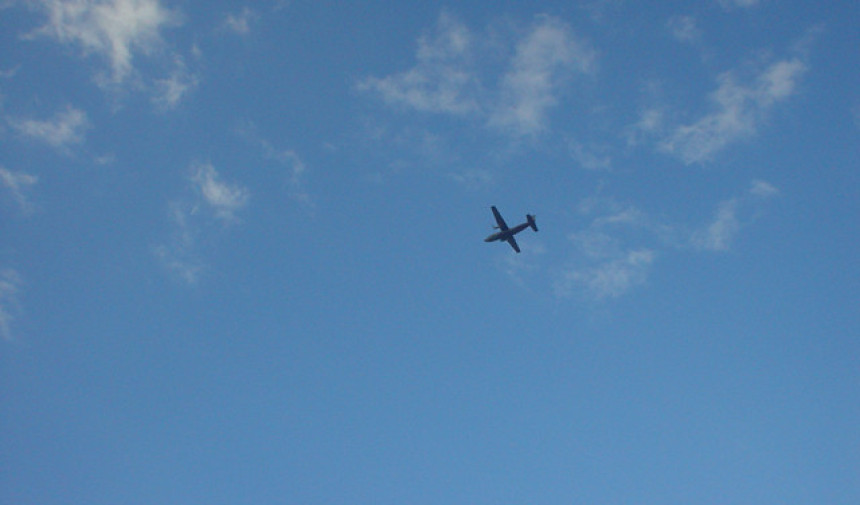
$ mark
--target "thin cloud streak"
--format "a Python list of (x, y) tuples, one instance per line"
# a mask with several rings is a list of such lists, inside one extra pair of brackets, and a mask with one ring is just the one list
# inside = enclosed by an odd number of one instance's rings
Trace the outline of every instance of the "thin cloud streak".
[(279, 148), (275, 146), (268, 140), (260, 136), (255, 125), (250, 122), (239, 127), (236, 132), (244, 139), (260, 148), (264, 159), (276, 162), (287, 169), (287, 181), (291, 197), (298, 201), (307, 205), (312, 205), (312, 198), (306, 187), (305, 182), (307, 167), (301, 158), (294, 150)]
[(478, 37), (451, 15), (443, 12), (432, 35), (419, 38), (415, 66), (407, 71), (380, 78), (368, 77), (358, 83), (357, 89), (379, 95), (387, 105), (423, 112), (448, 114), (485, 122), (491, 128), (522, 136), (536, 135), (546, 129), (550, 110), (558, 104), (560, 94), (573, 75), (593, 74), (597, 53), (586, 43), (576, 38), (568, 24), (552, 16), (539, 16), (525, 36), (513, 43), (513, 56), (505, 64), (507, 69), (494, 87), (485, 87), (478, 64), (485, 55), (475, 41)]
[(747, 190), (718, 204), (713, 219), (691, 231), (688, 227), (656, 220), (634, 206), (621, 204), (610, 198), (592, 197), (584, 199), (579, 206), (580, 213), (591, 217), (588, 226), (568, 236), (574, 252), (566, 265), (556, 270), (553, 289), (557, 297), (577, 295), (598, 302), (621, 297), (636, 288), (646, 284), (657, 259), (678, 253), (695, 251), (724, 253), (730, 251), (739, 234), (748, 226), (759, 211), (763, 202), (778, 195), (780, 191), (768, 182), (761, 180), (753, 180)]
[(779, 190), (771, 184), (761, 180), (754, 180), (745, 194), (724, 201), (719, 204), (713, 220), (704, 228), (693, 233), (691, 237), (691, 243), (697, 250), (721, 252), (730, 250), (735, 238), (750, 218), (746, 216), (753, 213), (753, 209), (761, 202), (779, 195)]
[(188, 179), (192, 196), (172, 201), (168, 206), (168, 216), (171, 228), (170, 238), (167, 243), (155, 246), (152, 251), (167, 269), (174, 272), (187, 284), (196, 284), (206, 267), (199, 250), (200, 244), (215, 223), (225, 228), (238, 222), (236, 213), (247, 205), (250, 199), (250, 192), (243, 186), (223, 181), (220, 175), (212, 165), (207, 163), (198, 163), (191, 166), (191, 174)]
[(382, 78), (369, 77), (359, 82), (358, 89), (362, 91), (372, 91), (380, 95), (388, 105), (401, 106), (424, 112), (431, 112), (461, 115), (478, 111), (479, 107), (477, 96), (479, 85), (470, 60), (472, 45), (472, 35), (467, 27), (453, 17), (443, 12), (432, 35), (419, 38), (415, 67), (407, 71)]
[(599, 301), (609, 298), (617, 298), (625, 294), (633, 288), (646, 282), (651, 266), (656, 256), (655, 252), (647, 249), (629, 251), (618, 258), (604, 261), (595, 266), (566, 272), (555, 286), (556, 295), (569, 296), (575, 285), (585, 291), (590, 297)]
[(65, 110), (57, 113), (53, 118), (45, 120), (13, 118), (9, 119), (9, 123), (19, 134), (60, 149), (69, 147), (70, 145), (83, 143), (85, 139), (85, 132), (92, 127), (86, 112), (68, 105)]
[(10, 195), (13, 201), (18, 207), (20, 211), (26, 214), (32, 212), (32, 205), (26, 195), (27, 190), (38, 182), (38, 177), (22, 172), (13, 172), (0, 165), (0, 188), (5, 188)]
[(164, 111), (170, 110), (176, 108), (179, 104), (199, 83), (199, 78), (194, 74), (189, 71), (183, 58), (175, 54), (173, 69), (167, 78), (154, 80), (153, 103), (160, 109)]
[(13, 336), (12, 328), (13, 323), (20, 312), (20, 306), (18, 298), (19, 289), (22, 283), (22, 279), (16, 270), (9, 268), (0, 270), (0, 338), (7, 341), (12, 340)]
[(712, 160), (715, 154), (731, 143), (754, 136), (759, 127), (775, 104), (783, 101), (794, 93), (798, 82), (807, 69), (807, 65), (797, 57), (773, 63), (763, 70), (748, 84), (739, 83), (735, 72), (727, 72), (718, 77), (719, 87), (710, 95), (713, 111), (693, 123), (679, 127), (659, 144), (659, 149), (676, 156), (687, 165), (706, 162)]
[(250, 31), (250, 26), (252, 22), (256, 22), (259, 18), (259, 15), (252, 9), (248, 7), (244, 7), (240, 13), (236, 14), (227, 14), (224, 23), (224, 28), (239, 35), (247, 35)]
[(681, 16), (673, 16), (667, 23), (667, 27), (675, 38), (682, 42), (695, 42), (701, 38), (701, 30), (699, 29), (695, 18), (691, 16), (679, 15)]

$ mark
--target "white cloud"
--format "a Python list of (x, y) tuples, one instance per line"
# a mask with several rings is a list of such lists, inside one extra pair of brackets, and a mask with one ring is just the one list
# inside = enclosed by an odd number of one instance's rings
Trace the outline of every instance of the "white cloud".
[(654, 251), (647, 249), (628, 250), (617, 258), (600, 261), (596, 264), (585, 268), (568, 270), (557, 281), (555, 285), (556, 294), (560, 296), (568, 296), (577, 288), (598, 301), (610, 298), (617, 298), (625, 294), (633, 288), (645, 283), (656, 256)]
[(749, 192), (754, 196), (762, 198), (768, 198), (779, 194), (779, 190), (768, 182), (760, 180), (755, 180), (752, 182)]
[(579, 206), (579, 214), (592, 217), (590, 223), (586, 228), (570, 235), (574, 253), (567, 266), (560, 270), (553, 285), (556, 296), (568, 296), (578, 294), (597, 301), (619, 297), (646, 283), (654, 262), (659, 255), (658, 247), (665, 247), (668, 240), (666, 226), (654, 222), (643, 212), (634, 206), (621, 204), (610, 198), (597, 196), (584, 199)]
[(254, 124), (249, 123), (238, 128), (238, 134), (261, 149), (263, 158), (277, 163), (287, 169), (287, 180), (291, 196), (298, 201), (308, 205), (312, 203), (310, 194), (305, 187), (306, 165), (295, 151), (276, 147), (268, 140), (260, 136)]
[(694, 232), (691, 239), (693, 246), (700, 250), (713, 251), (726, 251), (730, 249), (735, 238), (749, 219), (754, 210), (762, 200), (778, 195), (779, 190), (769, 183), (761, 180), (754, 180), (744, 195), (726, 200), (720, 203), (713, 219), (704, 229)]
[(160, 0), (36, 0), (36, 4), (47, 14), (48, 22), (35, 33), (55, 38), (60, 43), (79, 46), (85, 54), (95, 54), (107, 60), (110, 70), (107, 83), (118, 84), (126, 80), (132, 72), (134, 55), (138, 53), (149, 54), (162, 44), (161, 29), (179, 24), (179, 14), (162, 6)]
[(236, 14), (228, 14), (224, 22), (225, 28), (233, 32), (242, 35), (247, 35), (250, 31), (250, 24), (258, 20), (259, 16), (256, 12), (248, 7), (244, 7), (240, 13)]
[(468, 28), (443, 11), (433, 34), (419, 38), (416, 66), (407, 71), (382, 78), (370, 77), (360, 82), (357, 89), (378, 93), (388, 104), (421, 111), (474, 117), (486, 121), (489, 126), (518, 135), (533, 135), (545, 130), (549, 111), (558, 104), (560, 92), (573, 75), (592, 73), (595, 66), (596, 52), (585, 43), (577, 39), (568, 25), (552, 16), (540, 16), (521, 39), (513, 41), (513, 56), (505, 64), (507, 69), (499, 81), (496, 91), (485, 88), (480, 77), (479, 62), (495, 55), (480, 51), (489, 47), (475, 42), (476, 37)]
[(760, 0), (718, 0), (721, 6), (727, 9), (736, 7), (741, 8), (748, 8), (757, 6), (760, 2)]
[(494, 178), (492, 172), (485, 169), (473, 168), (457, 173), (450, 173), (449, 178), (466, 187), (475, 188), (486, 187), (493, 183)]
[(86, 112), (68, 105), (65, 111), (58, 112), (52, 119), (46, 120), (24, 119), (13, 118), (9, 120), (11, 126), (21, 134), (49, 145), (56, 148), (65, 148), (72, 144), (78, 144), (84, 141), (86, 130), (91, 127)]
[(736, 75), (732, 72), (723, 73), (719, 78), (719, 86), (710, 98), (714, 110), (692, 124), (680, 126), (667, 138), (659, 146), (661, 150), (678, 156), (685, 164), (702, 163), (710, 160), (716, 152), (733, 142), (754, 136), (759, 126), (773, 106), (793, 94), (799, 79), (807, 69), (807, 65), (799, 59), (795, 58), (773, 63), (759, 73), (750, 84), (738, 84)]
[(566, 265), (559, 269), (552, 285), (557, 296), (565, 297), (577, 294), (596, 301), (617, 298), (646, 283), (657, 259), (681, 251), (698, 251), (721, 252), (730, 250), (739, 233), (755, 219), (764, 201), (779, 194), (779, 190), (766, 181), (753, 180), (747, 190), (736, 196), (719, 203), (712, 219), (696, 230), (654, 219), (635, 206), (622, 204), (610, 198), (595, 196), (584, 199), (577, 209), (582, 216), (590, 216), (589, 224), (569, 237), (573, 248), (573, 253)]
[(154, 84), (155, 88), (153, 102), (162, 110), (167, 110), (175, 108), (186, 95), (197, 86), (199, 81), (196, 75), (189, 72), (183, 60), (179, 55), (174, 56), (174, 69), (168, 77), (163, 79), (157, 79)]
[(510, 67), (502, 81), (500, 90), (501, 98), (491, 114), (490, 123), (494, 126), (511, 129), (520, 134), (530, 134), (537, 133), (544, 129), (548, 110), (557, 104), (559, 90), (572, 72), (589, 73), (593, 71), (596, 54), (590, 47), (576, 39), (568, 25), (553, 17), (542, 16), (529, 34), (517, 44), (516, 51)]
[(31, 186), (35, 185), (39, 180), (36, 176), (21, 172), (13, 172), (1, 166), (0, 167), (0, 188), (5, 188), (11, 194), (12, 199), (22, 212), (27, 213), (32, 210), (32, 205), (27, 198), (25, 192)]
[(184, 282), (194, 285), (205, 267), (196, 250), (197, 238), (199, 227), (192, 223), (191, 219), (196, 213), (196, 208), (187, 203), (174, 202), (169, 205), (169, 218), (173, 228), (171, 238), (168, 243), (154, 247), (153, 251), (157, 258), (170, 270), (176, 273)]
[(232, 222), (235, 218), (235, 213), (247, 204), (250, 196), (248, 189), (239, 185), (223, 182), (214, 167), (210, 164), (196, 164), (192, 169), (191, 183), (202, 198), (202, 202), (208, 205), (214, 213), (215, 217), (226, 222)]
[(10, 79), (15, 77), (20, 69), (20, 64), (19, 64), (7, 70), (0, 70), (0, 78), (5, 79)]
[(153, 247), (152, 251), (167, 269), (175, 273), (186, 283), (195, 285), (206, 266), (200, 248), (209, 240), (214, 224), (216, 229), (229, 226), (237, 222), (236, 213), (247, 205), (250, 197), (249, 191), (241, 185), (224, 182), (211, 164), (193, 164), (189, 180), (193, 196), (175, 200), (168, 205), (168, 216), (171, 228), (170, 238), (166, 243)]
[(575, 161), (581, 166), (588, 170), (609, 170), (612, 166), (612, 158), (606, 153), (606, 149), (598, 146), (587, 147), (578, 141), (572, 140), (568, 142), (568, 148)]
[(390, 105), (404, 106), (426, 112), (438, 112), (454, 114), (464, 114), (478, 110), (479, 106), (475, 95), (479, 86), (476, 78), (473, 74), (470, 63), (472, 36), (467, 27), (443, 11), (432, 36), (423, 36), (418, 40), (417, 62), (416, 66), (405, 72), (382, 78), (369, 77), (358, 84), (359, 90), (376, 92)]
[(8, 341), (12, 339), (12, 325), (20, 309), (18, 298), (18, 294), (19, 288), (22, 282), (20, 275), (13, 269), (7, 268), (0, 271), (0, 338)]
[(733, 239), (740, 229), (740, 225), (737, 215), (739, 203), (737, 199), (731, 199), (723, 202), (719, 205), (715, 216), (713, 220), (704, 230), (694, 233), (693, 238), (693, 242), (696, 247), (703, 250), (718, 251), (723, 251), (728, 250)]
[(646, 139), (656, 137), (664, 130), (665, 114), (663, 110), (655, 107), (646, 109), (641, 111), (639, 121), (626, 129), (625, 134), (628, 145), (632, 146), (642, 144)]
[(698, 40), (701, 36), (701, 32), (697, 25), (695, 17), (689, 16), (673, 16), (667, 23), (667, 27), (676, 39), (683, 42), (692, 42)]

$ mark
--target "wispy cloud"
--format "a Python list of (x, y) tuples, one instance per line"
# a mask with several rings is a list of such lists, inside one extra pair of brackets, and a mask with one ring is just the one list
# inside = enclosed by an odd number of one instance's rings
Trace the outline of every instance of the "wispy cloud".
[(612, 165), (612, 158), (608, 153), (608, 149), (600, 146), (588, 146), (578, 141), (572, 139), (568, 141), (568, 148), (571, 155), (576, 162), (584, 169), (594, 171), (611, 169)]
[(154, 253), (168, 269), (176, 273), (181, 279), (190, 284), (196, 283), (205, 267), (199, 249), (201, 240), (205, 239), (213, 224), (220, 228), (237, 223), (236, 213), (247, 205), (251, 195), (246, 188), (238, 184), (225, 182), (214, 167), (207, 163), (197, 163), (192, 165), (189, 180), (191, 195), (171, 202), (168, 207), (168, 215), (172, 230), (170, 238), (167, 242), (153, 248)]
[(722, 7), (726, 9), (737, 8), (748, 8), (757, 6), (760, 2), (760, 0), (718, 0), (718, 2)]
[(464, 114), (477, 111), (479, 107), (477, 93), (480, 86), (473, 70), (471, 58), (472, 52), (472, 35), (468, 28), (449, 14), (443, 12), (440, 17), (433, 33), (422, 37), (418, 40), (417, 63), (412, 69), (383, 78), (369, 77), (358, 83), (358, 90), (377, 92), (389, 105), (408, 107), (419, 111)]
[(470, 168), (458, 173), (450, 173), (449, 177), (456, 182), (468, 188), (477, 188), (489, 186), (494, 180), (493, 173), (489, 170), (477, 168)]
[(514, 51), (509, 61), (504, 62), (505, 71), (496, 84), (478, 63), (496, 55), (488, 53), (488, 46), (474, 42), (481, 38), (451, 15), (443, 12), (432, 34), (419, 38), (415, 66), (407, 71), (380, 78), (370, 77), (359, 82), (357, 89), (375, 93), (390, 105), (417, 111), (450, 114), (484, 122), (495, 129), (519, 135), (534, 135), (547, 128), (548, 112), (558, 104), (560, 94), (573, 75), (592, 73), (595, 67), (596, 52), (586, 43), (575, 36), (570, 26), (553, 16), (539, 16), (522, 37), (510, 41)]
[(191, 179), (192, 185), (196, 192), (200, 195), (202, 203), (206, 204), (213, 213), (215, 217), (225, 222), (231, 222), (235, 220), (235, 213), (247, 204), (249, 197), (249, 191), (240, 185), (227, 183), (223, 181), (218, 173), (210, 163), (193, 165)]
[(175, 55), (173, 69), (168, 77), (161, 79), (156, 79), (154, 83), (154, 91), (153, 102), (160, 109), (165, 111), (176, 108), (183, 98), (197, 86), (199, 82), (198, 77), (189, 71), (183, 58), (179, 55)]
[[(184, 58), (164, 40), (164, 30), (182, 25), (182, 17), (179, 11), (164, 6), (161, 0), (34, 0), (27, 5), (45, 14), (46, 20), (43, 25), (29, 34), (27, 38), (47, 37), (61, 44), (76, 48), (86, 57), (93, 56), (102, 62), (93, 80), (103, 89), (110, 92), (115, 99), (130, 90), (151, 94), (153, 103), (162, 110), (172, 109), (197, 85), (198, 77), (189, 71)], [(142, 66), (138, 63), (142, 58), (153, 65)]]
[(693, 42), (697, 40), (701, 37), (701, 30), (699, 29), (695, 18), (691, 16), (680, 15), (678, 16), (673, 16), (667, 23), (667, 27), (676, 39), (683, 42)]
[(14, 118), (9, 119), (10, 125), (22, 135), (47, 144), (55, 148), (66, 148), (73, 144), (78, 144), (83, 142), (85, 138), (85, 132), (92, 126), (85, 112), (72, 106), (67, 106), (65, 110), (57, 113), (53, 118), (45, 120)]
[(737, 235), (746, 224), (754, 210), (754, 205), (779, 194), (779, 190), (766, 181), (756, 180), (751, 183), (747, 192), (740, 196), (723, 201), (718, 206), (713, 220), (702, 229), (693, 233), (691, 239), (693, 246), (700, 250), (711, 251), (725, 251), (729, 250)]
[(172, 229), (170, 239), (165, 243), (154, 247), (153, 252), (166, 268), (179, 276), (181, 280), (189, 284), (195, 284), (204, 268), (204, 263), (200, 257), (197, 248), (198, 236), (201, 230), (192, 220), (198, 212), (195, 206), (188, 202), (175, 201), (170, 203), (168, 215)]
[(134, 70), (133, 60), (136, 54), (149, 54), (162, 44), (161, 32), (164, 28), (177, 25), (181, 22), (178, 13), (162, 6), (160, 0), (37, 0), (33, 3), (46, 13), (48, 21), (34, 33), (56, 39), (60, 43), (78, 46), (86, 55), (95, 54), (107, 60), (110, 71), (104, 78), (106, 83), (117, 84), (126, 80)]
[(311, 195), (306, 188), (305, 180), (307, 168), (300, 156), (294, 150), (277, 147), (258, 133), (256, 126), (252, 123), (248, 123), (238, 128), (237, 133), (246, 140), (260, 149), (264, 159), (275, 162), (286, 169), (287, 182), (291, 197), (300, 202), (310, 205), (312, 201)]
[(624, 135), (629, 146), (640, 145), (644, 143), (648, 140), (659, 136), (665, 130), (665, 113), (663, 109), (659, 107), (651, 107), (642, 110), (639, 114), (639, 120), (634, 124), (626, 128)]
[(693, 123), (679, 127), (660, 143), (659, 148), (678, 157), (686, 164), (702, 163), (711, 160), (715, 154), (730, 143), (755, 136), (758, 128), (774, 105), (785, 100), (794, 93), (798, 82), (807, 69), (807, 65), (799, 58), (791, 58), (775, 62), (760, 71), (750, 82), (740, 83), (736, 72), (726, 72), (718, 78), (718, 88), (710, 96), (713, 111)]
[(633, 289), (646, 283), (653, 265), (660, 254), (659, 249), (668, 247), (672, 230), (667, 226), (653, 221), (643, 212), (634, 206), (621, 204), (610, 198), (592, 197), (582, 201), (578, 209), (581, 215), (591, 217), (587, 227), (570, 235), (570, 242), (573, 246), (573, 256), (566, 266), (559, 270), (553, 285), (556, 295), (563, 297), (577, 295), (597, 301), (621, 297)]
[(229, 13), (226, 17), (224, 23), (224, 27), (228, 30), (240, 35), (247, 35), (250, 31), (250, 27), (251, 23), (255, 22), (259, 19), (259, 15), (252, 9), (248, 7), (244, 7), (238, 14)]
[(558, 19), (548, 16), (541, 16), (527, 36), (518, 43), (509, 69), (503, 78), (500, 88), (501, 100), (491, 114), (490, 123), (495, 126), (514, 129), (517, 133), (528, 134), (537, 133), (545, 128), (547, 111), (558, 102), (557, 95), (571, 73), (590, 73), (593, 69), (597, 53), (587, 45), (575, 38), (569, 26)]
[(693, 244), (700, 249), (715, 251), (723, 251), (728, 250), (731, 243), (737, 233), (740, 229), (740, 224), (737, 215), (739, 203), (738, 199), (732, 199), (720, 203), (713, 221), (703, 230), (698, 232), (693, 235)]
[(22, 213), (28, 213), (32, 211), (32, 205), (26, 195), (27, 190), (38, 182), (38, 178), (36, 176), (22, 172), (13, 172), (0, 165), (0, 188), (4, 188), (9, 194)]
[(18, 272), (10, 268), (0, 270), (0, 338), (8, 341), (12, 339), (12, 325), (17, 316), (20, 312), (20, 306), (18, 298), (18, 294), (22, 281)]
[(627, 251), (617, 257), (601, 260), (594, 265), (583, 268), (569, 270), (563, 273), (554, 286), (557, 295), (568, 296), (577, 288), (583, 291), (590, 297), (599, 301), (609, 298), (617, 298), (625, 294), (633, 288), (645, 283), (656, 256), (654, 251), (645, 249)]
[(680, 253), (693, 251), (722, 252), (729, 251), (741, 231), (750, 225), (761, 208), (763, 202), (779, 194), (779, 190), (766, 181), (753, 180), (744, 192), (719, 203), (712, 219), (700, 226), (691, 227), (653, 218), (637, 207), (620, 203), (611, 198), (597, 196), (584, 199), (579, 206), (579, 214), (589, 218), (588, 225), (569, 235), (572, 255), (563, 267), (556, 269), (553, 287), (556, 295), (563, 297), (578, 295), (590, 300), (601, 301), (620, 297), (647, 283), (656, 260)]

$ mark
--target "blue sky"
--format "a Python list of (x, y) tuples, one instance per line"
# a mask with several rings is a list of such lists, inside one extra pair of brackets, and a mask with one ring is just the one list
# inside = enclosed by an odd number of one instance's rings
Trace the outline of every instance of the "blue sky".
[[(860, 271), (857, 241), (860, 210), (860, 5), (853, 1), (723, 0), (647, 3), (620, 0), (513, 2), (201, 2), (154, 0), (7, 0), (0, 4), (0, 351), (0, 502), (17, 504), (500, 503), (857, 504), (860, 500)], [(523, 253), (482, 241), (492, 230), (491, 204), (513, 224), (534, 212), (541, 231), (517, 236)]]

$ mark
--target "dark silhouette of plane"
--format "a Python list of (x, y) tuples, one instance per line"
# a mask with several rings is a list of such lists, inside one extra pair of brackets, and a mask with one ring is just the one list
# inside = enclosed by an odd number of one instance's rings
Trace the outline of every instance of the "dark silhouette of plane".
[(517, 225), (510, 229), (495, 206), (492, 206), (491, 208), (497, 224), (494, 228), (500, 230), (486, 238), (484, 242), (503, 241), (507, 241), (517, 253), (520, 253), (520, 249), (514, 237), (514, 235), (530, 226), (536, 233), (538, 230), (536, 224), (534, 215), (526, 214), (527, 222)]

